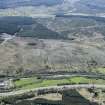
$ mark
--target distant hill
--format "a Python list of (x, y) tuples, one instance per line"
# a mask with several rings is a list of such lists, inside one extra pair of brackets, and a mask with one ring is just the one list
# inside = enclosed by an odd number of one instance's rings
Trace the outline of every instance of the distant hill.
[[(12, 15), (18, 16), (16, 15), (20, 16), (24, 14), (22, 13), (26, 13), (23, 15), (27, 16), (31, 16), (39, 14), (62, 14), (67, 13), (65, 14), (74, 13), (90, 14), (94, 15), (98, 14), (100, 15), (104, 15), (105, 11), (105, 1), (103, 0), (92, 0), (94, 1), (88, 0), (0, 0), (0, 9), (2, 9), (2, 11), (0, 11), (0, 16), (14, 16)], [(15, 11), (14, 9), (15, 7)], [(4, 12), (3, 10), (4, 8)]]
[(0, 0), (0, 8), (3, 9), (8, 8), (12, 8), (20, 6), (34, 6), (45, 5), (50, 6), (60, 4), (64, 1), (62, 0)]

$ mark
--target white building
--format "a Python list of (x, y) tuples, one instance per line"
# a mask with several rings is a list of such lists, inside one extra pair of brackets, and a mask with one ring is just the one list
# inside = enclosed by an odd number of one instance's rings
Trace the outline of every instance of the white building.
[(1, 91), (3, 89), (11, 89), (9, 88), (13, 87), (13, 83), (11, 79), (5, 80), (6, 79), (2, 79), (1, 81), (0, 79), (0, 87)]

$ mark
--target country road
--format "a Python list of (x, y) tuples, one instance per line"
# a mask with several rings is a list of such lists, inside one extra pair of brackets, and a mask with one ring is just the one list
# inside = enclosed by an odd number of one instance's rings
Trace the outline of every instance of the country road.
[(88, 89), (92, 88), (95, 89), (93, 88), (101, 89), (105, 89), (105, 85), (89, 84), (82, 84), (80, 85), (70, 85), (56, 86), (43, 87), (31, 89), (24, 90), (12, 91), (13, 92), (0, 93), (0, 96), (3, 97), (11, 96), (15, 96), (18, 95), (16, 96), (20, 95), (30, 92), (35, 92), (44, 91), (45, 93), (55, 91), (55, 92), (60, 91), (68, 90), (73, 89), (77, 89), (84, 88)]
[(5, 39), (4, 40), (0, 45), (4, 45), (7, 41), (12, 39), (16, 36), (14, 34), (13, 36), (5, 33), (3, 33), (1, 37), (3, 38), (1, 39)]

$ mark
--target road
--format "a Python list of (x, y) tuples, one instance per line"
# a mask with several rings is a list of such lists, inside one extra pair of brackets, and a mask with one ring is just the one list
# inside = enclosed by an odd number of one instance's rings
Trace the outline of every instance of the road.
[(15, 36), (14, 34), (13, 36), (5, 33), (2, 34), (2, 39), (4, 39), (4, 41), (0, 44), (3, 45), (9, 40), (13, 39)]
[(12, 91), (13, 92), (0, 93), (0, 96), (4, 96), (2, 97), (9, 96), (16, 96), (24, 94), (30, 92), (35, 92), (44, 91), (45, 93), (53, 91), (57, 91), (55, 92), (60, 91), (68, 90), (73, 89), (87, 88), (85, 89), (94, 88), (92, 89), (96, 88), (99, 89), (97, 88), (101, 89), (105, 89), (105, 85), (89, 84), (81, 84), (79, 85), (70, 85), (56, 86), (43, 87), (37, 88), (24, 90)]
[(94, 78), (105, 79), (105, 75), (97, 74), (98, 75), (94, 74), (85, 74), (87, 73), (82, 74), (76, 73), (78, 74), (74, 73), (76, 74), (73, 73), (71, 74), (58, 74), (54, 75), (56, 74), (52, 75), (45, 75), (43, 76), (41, 75), (42, 80), (43, 79), (59, 79), (64, 78), (77, 77), (85, 77)]

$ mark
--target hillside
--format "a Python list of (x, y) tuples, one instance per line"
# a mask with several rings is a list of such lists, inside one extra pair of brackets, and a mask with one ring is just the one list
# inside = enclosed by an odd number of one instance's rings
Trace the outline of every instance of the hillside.
[(3, 9), (9, 8), (13, 8), (21, 6), (38, 6), (42, 5), (51, 6), (55, 5), (60, 4), (64, 1), (62, 0), (37, 0), (39, 1), (33, 0), (8, 0), (10, 1), (6, 0), (0, 0), (0, 8)]
[(43, 71), (50, 72), (48, 71), (55, 72), (59, 72), (63, 71), (63, 72), (67, 71), (73, 73), (73, 72), (77, 72), (78, 73), (83, 72), (88, 73), (86, 72), (94, 73), (98, 72), (99, 73), (105, 73), (104, 69), (105, 65), (105, 54), (104, 56), (105, 50), (105, 30), (104, 32), (105, 25), (104, 20), (105, 22), (105, 18), (98, 17), (84, 16), (75, 16), (71, 15), (69, 16), (63, 15), (64, 16), (60, 15), (61, 16), (57, 16), (54, 18), (41, 18), (19, 17), (6, 17), (0, 18), (0, 32), (2, 37), (4, 34), (1, 33), (6, 33), (15, 37), (14, 38), (2, 43), (2, 38), (1, 36), (0, 54), (0, 68), (1, 74), (9, 75), (18, 74), (20, 75), (27, 74), (27, 72), (36, 74), (38, 72), (45, 72)]
[(90, 73), (94, 72), (94, 73), (98, 72), (99, 73), (105, 73), (104, 70), (105, 64), (104, 66), (105, 59), (105, 55), (104, 57), (105, 50), (104, 45), (105, 47), (105, 42), (103, 41), (98, 42), (96, 41), (69, 41), (69, 42), (57, 40), (51, 40), (53, 39), (47, 40), (45, 39), (41, 40), (30, 38), (15, 38), (1, 45), (0, 46), (0, 70), (1, 74), (10, 75), (16, 74), (15, 75), (20, 74), (18, 75), (30, 73), (30, 75), (34, 73), (49, 72), (72, 72), (70, 73), (75, 72), (79, 73), (81, 72)]
[(43, 0), (0, 0), (0, 105), (105, 105), (105, 0)]
[(95, 1), (87, 0), (36, 0), (38, 1), (34, 0), (8, 0), (10, 1), (6, 0), (0, 0), (0, 15), (3, 16), (24, 16), (22, 15), (34, 17), (38, 15), (39, 14), (41, 15), (39, 16), (48, 15), (66, 14), (75, 13), (77, 14), (80, 13), (78, 14), (91, 15), (89, 14), (93, 15), (104, 16), (105, 8), (105, 1), (103, 0), (99, 1), (101, 0), (93, 0)]

